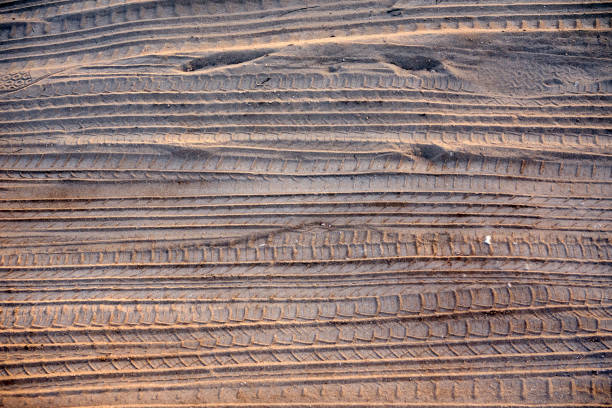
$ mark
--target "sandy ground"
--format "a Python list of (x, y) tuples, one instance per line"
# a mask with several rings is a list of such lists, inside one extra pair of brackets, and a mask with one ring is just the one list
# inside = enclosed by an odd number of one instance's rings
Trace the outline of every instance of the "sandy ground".
[(0, 5), (0, 406), (7, 407), (596, 407), (612, 405), (612, 54), (610, 50), (612, 1), (411, 0), (343, 1), (316, 0), (188, 1), (108, 0), (1, 0)]

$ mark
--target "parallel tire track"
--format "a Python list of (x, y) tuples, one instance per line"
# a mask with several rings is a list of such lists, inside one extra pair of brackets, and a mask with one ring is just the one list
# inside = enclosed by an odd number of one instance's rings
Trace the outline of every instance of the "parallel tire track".
[(235, 0), (202, 2), (159, 0), (0, 0), (0, 405), (8, 407), (480, 407), (604, 407), (612, 400), (612, 82), (609, 77), (612, 6), (611, 1), (409, 0)]

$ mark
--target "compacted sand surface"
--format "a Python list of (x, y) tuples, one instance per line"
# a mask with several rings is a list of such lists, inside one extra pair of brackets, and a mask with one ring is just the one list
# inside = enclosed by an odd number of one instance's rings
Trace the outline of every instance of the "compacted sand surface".
[(346, 0), (159, 1), (155, 0), (1, 0), (0, 5), (0, 407), (596, 407), (612, 405), (612, 70), (611, 1), (534, 0)]

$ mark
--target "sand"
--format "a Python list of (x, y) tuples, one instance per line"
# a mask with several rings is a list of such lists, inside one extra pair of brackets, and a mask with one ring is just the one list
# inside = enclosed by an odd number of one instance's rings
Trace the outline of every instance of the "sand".
[(612, 405), (612, 54), (610, 50), (611, 1), (410, 0), (384, 1), (274, 0), (229, 1), (67, 0), (1, 0), (0, 5), (0, 407), (596, 407)]

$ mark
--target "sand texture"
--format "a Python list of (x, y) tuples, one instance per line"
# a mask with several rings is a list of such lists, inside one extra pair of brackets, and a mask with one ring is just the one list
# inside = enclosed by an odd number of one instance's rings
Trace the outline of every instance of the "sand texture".
[(612, 407), (612, 1), (542, 0), (215, 0), (0, 0), (0, 407), (18, 407), (330, 407)]

